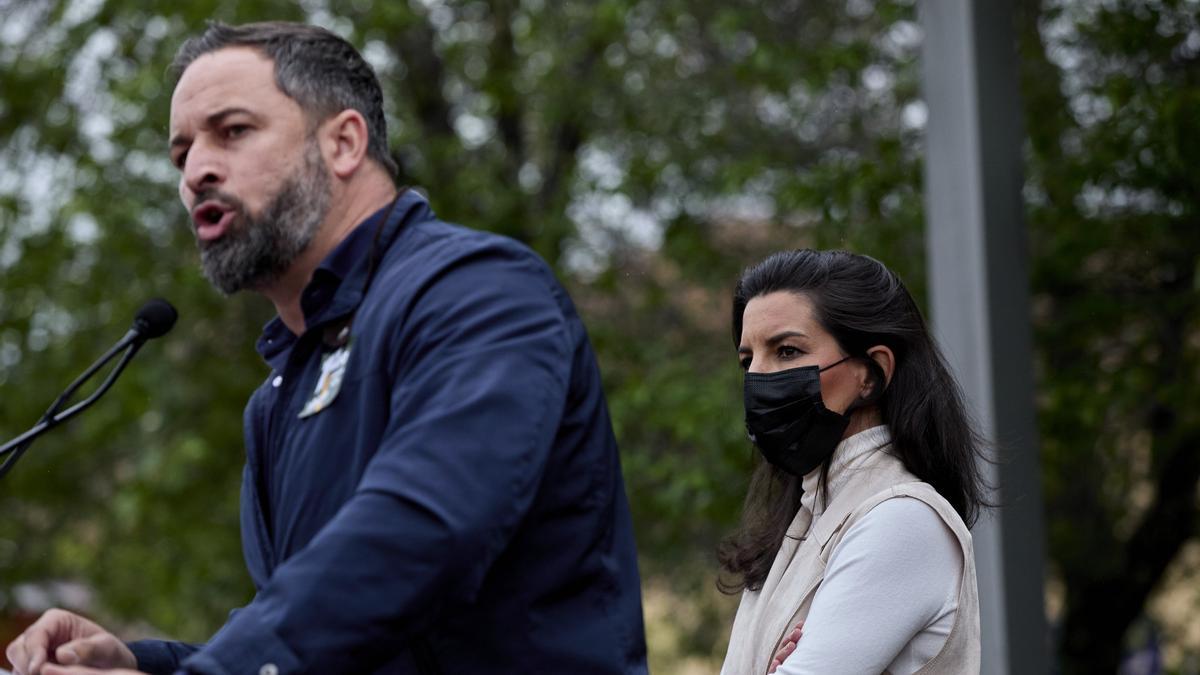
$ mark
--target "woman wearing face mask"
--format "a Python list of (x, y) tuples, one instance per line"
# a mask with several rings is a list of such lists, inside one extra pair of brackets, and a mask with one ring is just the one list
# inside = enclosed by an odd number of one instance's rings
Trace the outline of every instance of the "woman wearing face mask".
[[(969, 530), (982, 503), (982, 484), (977, 465), (982, 445), (966, 414), (960, 393), (910, 294), (896, 275), (874, 259), (841, 251), (800, 250), (777, 253), (744, 272), (734, 293), (733, 336), (744, 371), (745, 428), (764, 458), (752, 478), (739, 529), (721, 544), (722, 590), (743, 593), (722, 673), (726, 675), (876, 673), (978, 673), (980, 653), (976, 576)], [(803, 621), (802, 637), (793, 630)]]

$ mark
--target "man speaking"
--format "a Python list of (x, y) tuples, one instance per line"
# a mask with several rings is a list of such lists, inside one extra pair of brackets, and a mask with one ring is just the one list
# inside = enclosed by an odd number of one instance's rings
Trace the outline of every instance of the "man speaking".
[(245, 289), (262, 293), (278, 310), (256, 346), (272, 371), (247, 404), (244, 421), (247, 454), (241, 496), (241, 540), (256, 593), (204, 646), (151, 640), (125, 644), (92, 622), (59, 609), (48, 612), (6, 648), (17, 673), (54, 675), (116, 668), (158, 673), (644, 673), (645, 646), (635, 548), (617, 452), (592, 351), (572, 303), (541, 259), (515, 241), (443, 223), (417, 193), (396, 189), (377, 77), (352, 46), (324, 29), (282, 22), (239, 26), (216, 24), (182, 45), (174, 64), (179, 77), (172, 99), (169, 144), (207, 278), (225, 294)]

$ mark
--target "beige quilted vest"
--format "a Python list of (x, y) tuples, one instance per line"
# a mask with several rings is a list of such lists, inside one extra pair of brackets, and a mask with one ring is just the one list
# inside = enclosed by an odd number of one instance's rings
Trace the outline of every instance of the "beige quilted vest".
[(756, 592), (744, 591), (736, 617), (721, 675), (765, 675), (783, 639), (798, 622), (806, 617), (830, 556), (847, 530), (860, 518), (881, 502), (896, 497), (914, 497), (931, 506), (956, 536), (963, 554), (964, 564), (955, 622), (944, 646), (918, 673), (932, 675), (968, 675), (980, 673), (980, 633), (976, 575), (971, 535), (959, 515), (929, 484), (921, 482), (904, 468), (900, 460), (881, 450), (873, 452), (836, 495), (809, 532), (811, 513), (801, 508), (791, 524), (762, 589)]

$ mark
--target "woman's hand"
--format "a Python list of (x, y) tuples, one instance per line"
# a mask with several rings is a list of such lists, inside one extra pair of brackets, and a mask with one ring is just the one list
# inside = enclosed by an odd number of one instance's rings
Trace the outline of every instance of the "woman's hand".
[(784, 643), (776, 653), (771, 663), (768, 673), (774, 673), (777, 669), (795, 649), (800, 638), (801, 638), (804, 621), (800, 621), (787, 637)]

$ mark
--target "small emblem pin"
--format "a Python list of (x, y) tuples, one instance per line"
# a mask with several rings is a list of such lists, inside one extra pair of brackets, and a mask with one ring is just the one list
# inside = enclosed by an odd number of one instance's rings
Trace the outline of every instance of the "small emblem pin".
[(350, 351), (350, 345), (346, 344), (335, 351), (325, 354), (322, 358), (320, 371), (314, 391), (299, 414), (301, 419), (317, 414), (329, 406), (336, 398), (341, 388)]

